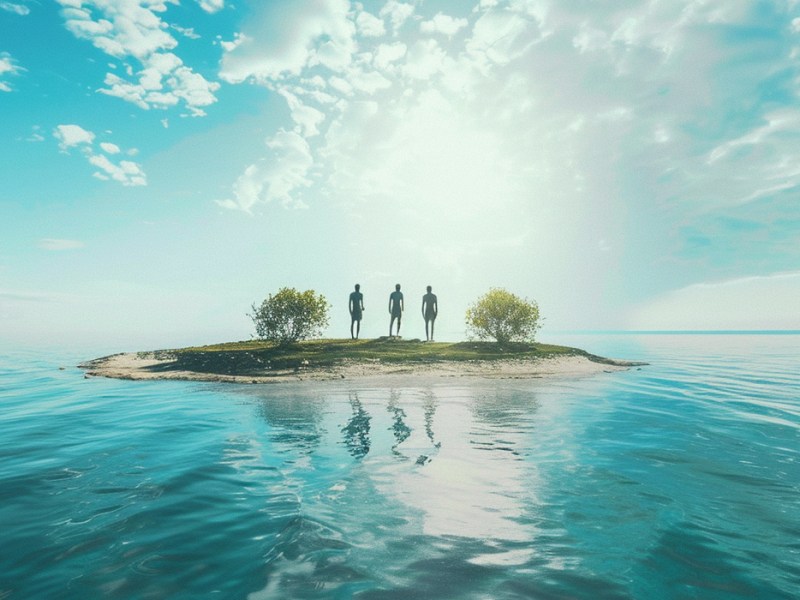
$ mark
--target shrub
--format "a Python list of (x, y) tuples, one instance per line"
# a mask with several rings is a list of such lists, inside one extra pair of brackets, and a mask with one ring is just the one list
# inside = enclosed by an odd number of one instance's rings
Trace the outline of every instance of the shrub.
[(255, 325), (256, 333), (258, 338), (285, 344), (317, 336), (328, 326), (329, 320), (328, 313), (330, 306), (325, 297), (312, 290), (301, 292), (293, 288), (284, 287), (263, 301), (260, 306), (253, 304), (251, 317)]
[(535, 335), (539, 328), (539, 310), (536, 302), (521, 298), (503, 289), (494, 288), (478, 299), (466, 312), (466, 321), (468, 333), (482, 340), (492, 338), (501, 344), (513, 341), (533, 341)]

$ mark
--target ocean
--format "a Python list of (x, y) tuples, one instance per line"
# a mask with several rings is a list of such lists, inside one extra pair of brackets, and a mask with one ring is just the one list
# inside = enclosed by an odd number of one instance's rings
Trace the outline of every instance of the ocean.
[(577, 346), (604, 356), (650, 362), (649, 366), (577, 379), (528, 380), (394, 379), (263, 385), (88, 379), (73, 365), (96, 356), (54, 351), (0, 352), (0, 599), (104, 598), (379, 599), (788, 599), (800, 597), (800, 335), (604, 335), (556, 336), (548, 341)]

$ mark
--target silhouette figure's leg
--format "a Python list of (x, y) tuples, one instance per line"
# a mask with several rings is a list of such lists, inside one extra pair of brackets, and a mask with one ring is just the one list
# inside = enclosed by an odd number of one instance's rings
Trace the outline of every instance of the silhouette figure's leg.
[(431, 328), (430, 341), (433, 341), (434, 339), (434, 331), (435, 319), (432, 319), (431, 322)]
[(359, 337), (360, 331), (360, 321), (357, 321), (356, 324), (356, 339), (360, 338)]
[(402, 315), (398, 315), (397, 320), (397, 336), (399, 337), (400, 330), (401, 324), (401, 319)]
[(351, 333), (351, 339), (354, 339), (353, 331), (353, 327), (355, 322), (354, 320), (351, 320), (351, 325), (350, 329)]

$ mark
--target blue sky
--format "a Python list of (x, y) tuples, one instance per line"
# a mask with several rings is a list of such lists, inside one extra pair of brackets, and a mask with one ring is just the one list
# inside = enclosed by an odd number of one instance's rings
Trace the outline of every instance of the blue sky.
[(126, 350), (248, 338), (254, 329), (246, 314), (251, 304), (283, 286), (317, 289), (334, 305), (329, 337), (348, 335), (347, 296), (357, 281), (365, 295), (364, 336), (384, 335), (388, 329), (387, 297), (398, 281), (406, 294), (405, 337), (421, 337), (425, 331), (418, 306), (427, 284), (440, 296), (439, 339), (461, 339), (465, 307), (493, 286), (538, 300), (547, 330), (620, 329), (800, 329), (800, 156), (800, 2), (641, 0), (584, 2), (547, 0), (403, 1), (57, 0), (1, 0), (0, 11), (0, 344), (88, 342)]

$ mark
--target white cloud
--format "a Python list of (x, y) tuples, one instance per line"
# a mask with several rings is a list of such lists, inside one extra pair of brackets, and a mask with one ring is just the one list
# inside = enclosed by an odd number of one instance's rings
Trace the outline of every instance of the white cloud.
[(393, 85), (391, 81), (379, 73), (374, 71), (367, 72), (359, 70), (355, 70), (349, 74), (349, 82), (355, 90), (360, 91), (368, 95), (372, 95), (381, 90), (387, 89)]
[(233, 198), (218, 201), (219, 206), (250, 212), (257, 203), (277, 201), (288, 207), (302, 207), (306, 205), (297, 194), (310, 185), (308, 173), (313, 163), (308, 142), (295, 132), (281, 131), (267, 141), (267, 146), (271, 153), (270, 157), (258, 163), (249, 165), (233, 186)]
[(792, 110), (783, 110), (777, 113), (766, 115), (766, 124), (758, 127), (737, 138), (722, 143), (711, 151), (708, 158), (708, 164), (712, 164), (729, 155), (736, 150), (744, 146), (754, 146), (764, 143), (769, 137), (794, 132), (800, 130), (800, 111)]
[(356, 24), (359, 34), (365, 37), (382, 37), (385, 33), (384, 21), (365, 11), (361, 11), (356, 18)]
[(325, 120), (325, 115), (320, 111), (304, 104), (293, 94), (284, 89), (279, 92), (287, 100), (291, 113), (291, 117), (298, 126), (300, 135), (306, 138), (315, 136), (319, 133), (318, 126)]
[(408, 49), (405, 43), (401, 42), (396, 42), (389, 44), (380, 44), (375, 53), (373, 61), (376, 67), (381, 70), (384, 70), (393, 63), (403, 58), (406, 54)]
[(9, 84), (1, 80), (7, 75), (14, 75), (23, 70), (9, 54), (5, 52), (0, 52), (0, 91), (9, 92), (13, 90)]
[(201, 8), (207, 12), (212, 13), (216, 12), (224, 8), (225, 3), (224, 0), (197, 0), (197, 2), (201, 7)]
[(413, 79), (422, 80), (428, 79), (435, 74), (443, 71), (446, 63), (446, 54), (435, 40), (431, 39), (417, 41), (408, 52), (407, 59), (403, 69), (404, 73)]
[(415, 10), (413, 5), (408, 3), (400, 2), (397, 0), (389, 0), (380, 11), (379, 15), (384, 18), (388, 18), (394, 30), (397, 31), (413, 14)]
[(138, 83), (132, 83), (112, 73), (106, 75), (105, 83), (109, 87), (98, 90), (105, 94), (121, 98), (144, 109), (155, 108), (166, 108), (178, 105), (182, 99), (192, 116), (205, 116), (203, 108), (216, 102), (215, 92), (219, 89), (220, 84), (208, 81), (200, 75), (187, 68), (177, 56), (171, 53), (153, 54), (145, 63), (145, 68), (138, 73), (139, 79)]
[(86, 130), (78, 125), (72, 124), (67, 124), (63, 125), (58, 125), (53, 132), (55, 137), (60, 141), (59, 146), (62, 150), (66, 150), (72, 147), (85, 144), (90, 146), (95, 138), (95, 134)]
[[(689, 261), (677, 256), (687, 223), (728, 216), (719, 210), (742, 202), (765, 203), (800, 184), (800, 167), (795, 159), (800, 127), (795, 107), (774, 108), (792, 84), (792, 42), (784, 35), (735, 40), (725, 35), (744, 24), (786, 32), (790, 19), (777, 8), (768, 23), (758, 21), (771, 10), (757, 10), (746, 0), (728, 8), (702, 1), (599, 3), (564, 3), (541, 0), (486, 0), (477, 7), (451, 7), (451, 19), (424, 19), (413, 13), (418, 3), (386, 2), (378, 20), (356, 4), (350, 13), (291, 6), (284, 31), (273, 31), (275, 16), (267, 7), (256, 21), (243, 25), (243, 42), (224, 55), (222, 73), (229, 82), (257, 82), (285, 96), (292, 121), (282, 126), (304, 140), (302, 151), (276, 147), (245, 170), (224, 205), (247, 210), (275, 198), (285, 204), (329, 202), (344, 207), (353, 235), (368, 245), (386, 243), (417, 265), (482, 263), (486, 277), (500, 277), (504, 259), (521, 284), (552, 289), (551, 305), (559, 305), (563, 280), (579, 280), (586, 293), (561, 312), (587, 315), (599, 323), (608, 311), (624, 311), (604, 288), (621, 264), (639, 265), (644, 294), (679, 285), (647, 274), (666, 255), (677, 264), (675, 280), (712, 279), (715, 261)], [(496, 241), (510, 237), (524, 241), (515, 256), (503, 256)], [(627, 240), (648, 236), (637, 257), (626, 256)], [(438, 258), (415, 246), (414, 240), (437, 239)], [(765, 101), (769, 78), (782, 82), (781, 92)], [(328, 53), (324, 44), (336, 38), (340, 31), (342, 53)], [(794, 218), (777, 204), (773, 221)], [(553, 247), (575, 247), (575, 253), (551, 253)], [(378, 272), (382, 267), (366, 257), (365, 268)], [(761, 259), (742, 255), (737, 258), (752, 265)], [(282, 151), (293, 157), (278, 169)], [(797, 251), (782, 249), (786, 261)], [(763, 248), (773, 244), (764, 233)]]
[[(166, 4), (161, 2), (149, 2), (109, 0), (91, 0), (79, 3), (79, 7), (75, 8), (70, 0), (56, 0), (64, 7), (63, 14), (66, 20), (66, 28), (77, 37), (91, 41), (95, 46), (113, 57), (122, 58), (130, 56), (143, 60), (156, 52), (174, 49), (178, 43), (166, 30), (164, 24), (156, 13), (166, 11)], [(93, 14), (94, 10), (101, 14), (96, 18)]]
[(119, 146), (109, 142), (102, 142), (98, 145), (100, 145), (101, 149), (108, 154), (119, 154), (121, 150), (120, 150)]
[(454, 35), (459, 31), (467, 26), (468, 22), (466, 18), (455, 18), (451, 16), (439, 13), (430, 20), (424, 21), (419, 25), (423, 33), (432, 34), (438, 33), (450, 37)]
[(30, 142), (36, 143), (44, 141), (45, 139), (44, 135), (42, 135), (40, 126), (33, 126), (31, 135), (24, 140)]
[(61, 251), (77, 249), (86, 246), (82, 241), (67, 239), (44, 238), (44, 239), (39, 240), (38, 246), (42, 249), (53, 251)]
[[(121, 153), (120, 147), (110, 142), (100, 142), (99, 146), (105, 154), (95, 152), (94, 148), (95, 134), (75, 124), (65, 124), (56, 126), (53, 132), (54, 137), (59, 141), (59, 147), (64, 153), (73, 148), (78, 148), (92, 166), (98, 168), (92, 175), (100, 180), (114, 180), (126, 186), (140, 186), (147, 185), (146, 175), (139, 164), (128, 160), (122, 160), (116, 164), (111, 161), (106, 154), (115, 155)], [(136, 150), (131, 150), (127, 154), (135, 154)]]
[(0, 9), (22, 16), (30, 15), (30, 10), (27, 6), (20, 4), (6, 1), (2, 1), (0, 4)]
[(248, 40), (247, 36), (240, 33), (235, 33), (233, 41), (226, 41), (219, 39), (219, 43), (222, 48), (225, 52), (231, 52), (244, 42)]
[(503, 65), (523, 55), (530, 46), (543, 39), (544, 35), (539, 22), (522, 13), (505, 10), (488, 10), (477, 21), (474, 26), (471, 38), (466, 45), (469, 52), (479, 56), (484, 56), (491, 62)]
[(147, 184), (146, 177), (140, 166), (132, 161), (123, 160), (118, 164), (114, 164), (109, 160), (107, 156), (96, 154), (88, 157), (88, 162), (99, 169), (92, 176), (102, 180), (113, 180), (123, 184), (125, 186), (142, 186)]
[(670, 292), (652, 301), (638, 310), (631, 324), (634, 329), (659, 330), (723, 330), (752, 329), (800, 329), (800, 313), (797, 308), (800, 297), (800, 272), (785, 272), (762, 276), (756, 276), (718, 282), (695, 284)]
[(311, 0), (307, 2), (282, 5), (269, 4), (262, 7), (258, 19), (243, 32), (236, 47), (226, 52), (223, 57), (220, 78), (231, 83), (239, 83), (251, 79), (262, 82), (290, 75), (297, 75), (310, 63), (321, 64), (333, 69), (340, 69), (347, 65), (354, 48), (355, 25), (349, 18), (349, 3), (345, 0)]
[(201, 36), (195, 32), (194, 28), (185, 28), (174, 24), (170, 27), (179, 33), (183, 36), (189, 39), (200, 39)]
[[(192, 116), (201, 116), (205, 114), (203, 109), (216, 101), (215, 93), (220, 87), (218, 83), (209, 81), (188, 67), (173, 51), (179, 44), (168, 31), (170, 26), (158, 16), (167, 10), (167, 4), (177, 4), (177, 0), (89, 0), (81, 2), (70, 0), (56, 0), (61, 4), (66, 26), (76, 37), (90, 41), (100, 50), (118, 59), (134, 59), (142, 65), (134, 80), (127, 80), (113, 73), (107, 73), (104, 80), (106, 87), (98, 90), (102, 93), (120, 98), (143, 109), (154, 108), (164, 109), (179, 105), (182, 101)], [(207, 0), (198, 2), (205, 11), (213, 12), (225, 6), (223, 1)], [(134, 68), (128, 67), (128, 77), (134, 77)], [(185, 34), (194, 35), (186, 30), (174, 27)]]

